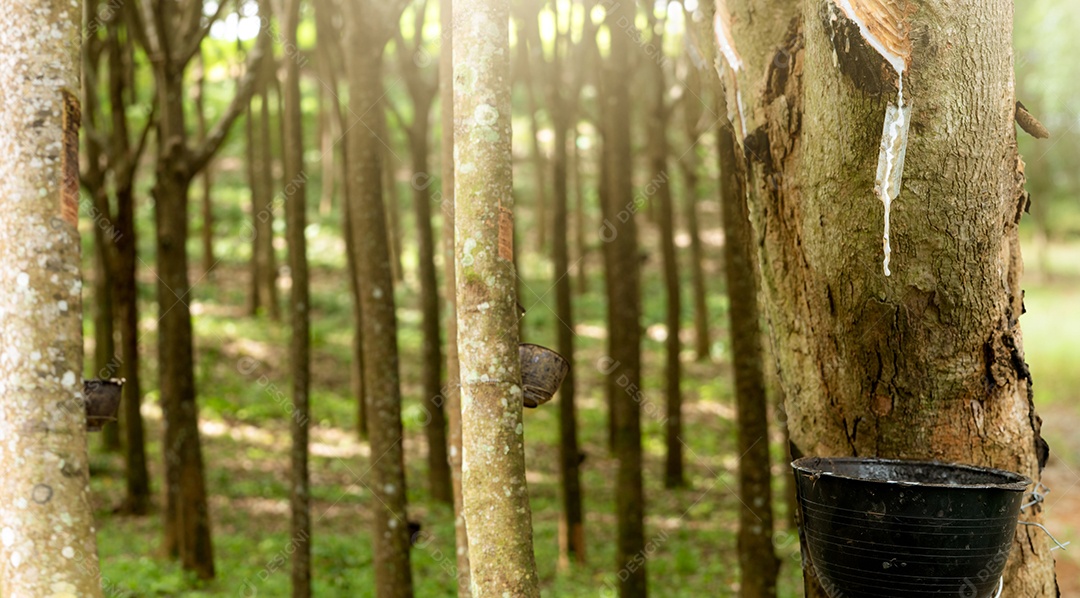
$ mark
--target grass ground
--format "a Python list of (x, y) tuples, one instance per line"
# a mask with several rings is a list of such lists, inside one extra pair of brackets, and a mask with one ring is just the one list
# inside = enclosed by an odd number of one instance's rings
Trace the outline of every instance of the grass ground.
[[(190, 304), (195, 322), (199, 400), (218, 574), (212, 583), (197, 582), (160, 555), (160, 512), (139, 519), (111, 514), (124, 491), (122, 459), (93, 446), (91, 468), (103, 573), (112, 596), (288, 596), (288, 426), (287, 327), (264, 316), (245, 316), (247, 240), (242, 232), (243, 205), (235, 187), (224, 186), (217, 250), (224, 258), (209, 276), (193, 266)], [(715, 336), (711, 358), (701, 363), (684, 354), (685, 433), (688, 488), (669, 492), (663, 488), (662, 300), (656, 254), (645, 263), (644, 429), (650, 585), (654, 595), (667, 597), (736, 596), (738, 580), (735, 548), (737, 459), (724, 325), (727, 309), (718, 286), (717, 213), (708, 201), (701, 219), (709, 252), (710, 314)], [(313, 335), (312, 454), (314, 583), (317, 596), (369, 596), (373, 584), (372, 555), (368, 532), (372, 505), (366, 479), (369, 450), (356, 434), (356, 405), (349, 391), (351, 316), (343, 247), (334, 217), (317, 218), (308, 231), (313, 267)], [(545, 597), (591, 597), (614, 578), (614, 460), (608, 456), (602, 378), (595, 365), (605, 350), (604, 320), (598, 251), (586, 263), (592, 288), (576, 300), (580, 428), (586, 460), (583, 467), (588, 563), (565, 571), (558, 568), (557, 410), (551, 405), (524, 414), (536, 554)], [(1026, 345), (1037, 383), (1037, 398), (1047, 420), (1046, 433), (1057, 456), (1046, 475), (1054, 491), (1048, 503), (1049, 527), (1065, 540), (1080, 528), (1080, 444), (1070, 432), (1080, 418), (1074, 403), (1080, 391), (1080, 368), (1074, 367), (1080, 320), (1072, 317), (1080, 299), (1080, 247), (1054, 247), (1055, 276), (1035, 275), (1027, 294)], [(419, 314), (412, 252), (404, 256), (406, 278), (397, 291), (410, 515), (431, 537), (411, 552), (417, 596), (452, 596), (454, 584), (452, 509), (432, 500), (425, 486), (425, 444), (419, 382)], [(156, 319), (151, 266), (142, 267), (145, 414), (155, 492), (161, 496), (161, 424), (156, 387)], [(552, 346), (558, 322), (551, 311), (550, 264), (525, 252), (521, 304), (527, 308), (524, 338)], [(775, 540), (783, 564), (780, 594), (786, 598), (800, 595), (797, 539), (781, 525)], [(1062, 576), (1076, 580), (1080, 562), (1063, 554)], [(773, 439), (777, 480), (785, 468), (779, 442)], [(152, 236), (141, 238), (143, 259), (152, 264)], [(411, 219), (404, 209), (403, 230), (411, 236)], [(197, 242), (192, 241), (193, 264), (199, 264)], [(786, 519), (778, 500), (778, 521)]]

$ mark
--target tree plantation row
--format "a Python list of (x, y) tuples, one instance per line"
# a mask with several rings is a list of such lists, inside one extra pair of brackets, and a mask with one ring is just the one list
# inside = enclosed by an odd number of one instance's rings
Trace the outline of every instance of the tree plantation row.
[[(1041, 476), (1048, 460), (1019, 325), (1024, 306), (1019, 224), (1030, 203), (1017, 135), (1045, 138), (1050, 132), (1015, 96), (1011, 1), (807, 0), (234, 0), (33, 0), (3, 5), (0, 216), (0, 460), (0, 596), (317, 595), (598, 596), (923, 596), (905, 584), (904, 563), (853, 576), (855, 547), (824, 554), (814, 518), (827, 507), (855, 514), (858, 492), (828, 490), (850, 459), (917, 460), (1003, 478), (980, 487), (1012, 492), (1020, 525), (1002, 524), (995, 553), (968, 572), (918, 576), (1006, 596), (1058, 596), (1051, 540), (1043, 530)], [(874, 503), (869, 515), (900, 517), (890, 502)]]

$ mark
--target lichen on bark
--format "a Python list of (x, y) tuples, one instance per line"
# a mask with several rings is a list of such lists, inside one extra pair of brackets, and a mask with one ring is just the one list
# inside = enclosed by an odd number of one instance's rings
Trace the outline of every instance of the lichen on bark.
[(33, 0), (26, 2), (5, 2), (0, 13), (0, 82), (7, 98), (0, 106), (0, 217), (0, 380), (0, 462), (5, 463), (0, 479), (0, 596), (100, 597), (101, 585), (89, 492), (86, 427), (81, 378), (83, 368), (80, 242), (77, 226), (78, 186), (78, 60), (81, 3), (56, 0)]
[(478, 598), (510, 596), (537, 597), (539, 592), (532, 542), (531, 512), (525, 475), (521, 385), (516, 304), (516, 274), (513, 263), (513, 209), (508, 22), (510, 4), (501, 0), (469, 0), (454, 3), (453, 45), (455, 136), (455, 225), (458, 346), (460, 365), (462, 433), (462, 487), (469, 542), (472, 595)]

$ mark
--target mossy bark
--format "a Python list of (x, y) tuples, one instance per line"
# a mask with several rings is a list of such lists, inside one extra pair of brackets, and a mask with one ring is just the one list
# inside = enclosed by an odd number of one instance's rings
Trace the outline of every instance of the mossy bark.
[(0, 46), (5, 65), (0, 74), (7, 99), (0, 107), (0, 138), (5, 149), (0, 156), (0, 248), (0, 336), (4, 344), (4, 356), (0, 363), (0, 437), (0, 457), (5, 465), (0, 480), (0, 594), (7, 596), (102, 596), (92, 508), (90, 503), (86, 426), (82, 392), (83, 347), (78, 202), (79, 63), (81, 3), (55, 0), (5, 3), (0, 18), (4, 33)]
[(453, 38), (455, 137), (455, 200), (456, 278), (463, 451), (462, 478), (465, 517), (469, 536), (472, 595), (478, 598), (510, 596), (529, 598), (539, 597), (539, 585), (532, 545), (532, 526), (524, 459), (523, 400), (517, 330), (516, 273), (513, 264), (513, 207), (508, 21), (510, 5), (503, 0), (465, 0), (455, 3)]

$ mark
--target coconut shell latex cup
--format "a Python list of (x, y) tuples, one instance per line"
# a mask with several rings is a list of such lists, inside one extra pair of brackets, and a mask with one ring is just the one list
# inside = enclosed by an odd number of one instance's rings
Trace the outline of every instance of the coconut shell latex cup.
[(84, 388), (87, 430), (92, 432), (101, 431), (106, 423), (117, 420), (117, 413), (122, 394), (122, 387), (125, 381), (122, 377), (105, 380), (101, 379), (84, 380)]
[(519, 350), (523, 388), (523, 405), (527, 408), (535, 408), (550, 401), (558, 390), (569, 370), (569, 363), (564, 357), (552, 350), (538, 345), (524, 343), (519, 345)]

